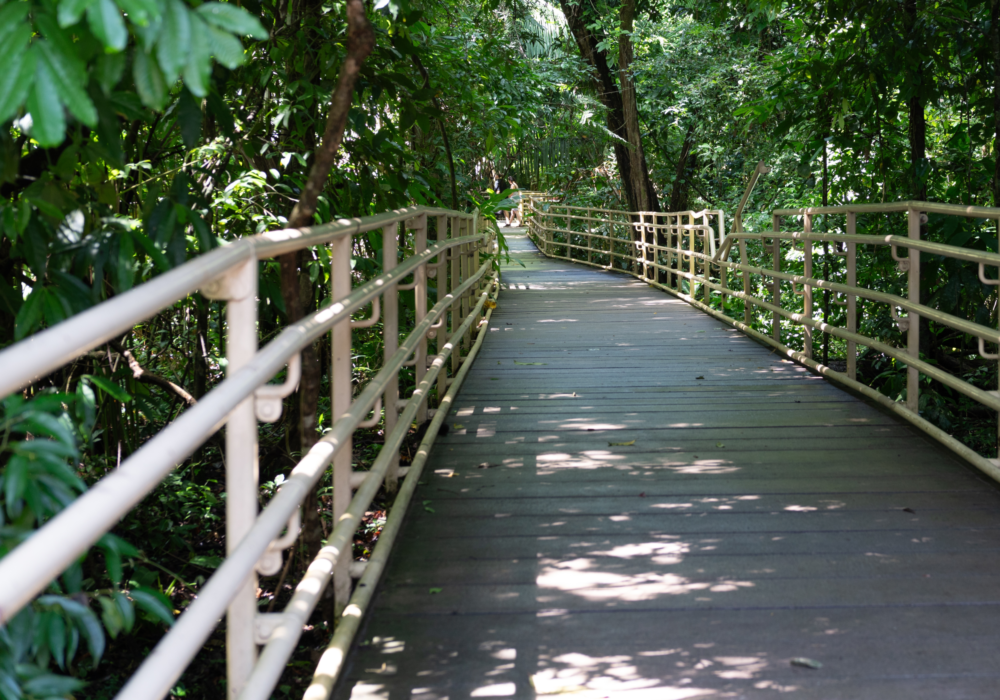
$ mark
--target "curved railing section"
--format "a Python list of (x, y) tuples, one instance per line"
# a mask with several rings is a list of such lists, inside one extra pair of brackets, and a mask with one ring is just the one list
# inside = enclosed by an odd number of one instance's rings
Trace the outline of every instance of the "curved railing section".
[[(19, 390), (199, 290), (208, 298), (227, 301), (227, 378), (0, 562), (0, 623), (7, 621), (33, 599), (219, 428), (225, 425), (227, 558), (117, 696), (121, 699), (164, 697), (225, 614), (229, 698), (269, 698), (313, 609), (330, 583), (347, 628), (364, 607), (349, 603), (353, 577), (377, 575), (381, 565), (368, 569), (352, 560), (352, 536), (383, 482), (393, 492), (400, 476), (407, 475), (379, 545), (386, 552), (437, 430), (478, 346), (471, 338), (495, 289), (493, 226), (473, 213), (418, 207), (303, 229), (277, 231), (243, 239), (204, 255), (1, 352), (0, 397)], [(269, 504), (258, 513), (257, 436), (259, 422), (274, 422), (281, 414), (281, 399), (296, 389), (300, 352), (328, 332), (332, 335), (332, 427), (299, 462)], [(263, 348), (257, 348), (258, 261), (320, 244), (330, 246), (332, 302), (284, 330)], [(257, 613), (256, 574), (274, 575), (282, 565), (282, 550), (292, 545), (298, 533), (300, 504), (333, 464), (334, 529), (282, 613)], [(385, 353), (382, 369), (356, 397), (352, 397), (351, 328), (372, 323), (382, 316)], [(384, 272), (374, 279), (355, 286), (351, 266), (353, 235), (382, 229)], [(351, 438), (356, 428), (373, 423), (384, 408), (386, 443), (369, 472), (351, 472)], [(440, 405), (422, 446), (423, 454), (408, 470), (399, 467), (399, 448), (411, 424), (435, 413), (426, 404), (435, 384)], [(397, 291), (414, 289), (416, 304), (415, 328), (400, 343)], [(399, 399), (399, 371), (413, 365), (417, 384), (410, 398)], [(352, 314), (371, 303), (373, 312), (366, 321), (351, 321)], [(317, 678), (316, 688), (332, 685), (328, 655), (326, 669)], [(413, 240), (412, 254), (399, 261), (399, 240)], [(281, 386), (266, 383), (287, 365), (287, 378)], [(428, 277), (436, 277), (437, 298), (428, 303)], [(436, 354), (428, 357), (428, 339), (434, 340)]]
[[(984, 285), (998, 286), (1000, 280), (987, 276), (987, 268), (1000, 268), (1000, 254), (922, 240), (921, 229), (930, 214), (1000, 221), (1000, 209), (911, 201), (883, 204), (775, 210), (772, 217), (772, 231), (746, 233), (738, 223), (725, 235), (723, 211), (633, 213), (528, 202), (529, 236), (546, 256), (627, 272), (682, 299), (820, 373), (867, 396), (939, 440), (993, 478), (1000, 481), (1000, 460), (984, 457), (920, 415), (920, 377), (927, 377), (993, 411), (1000, 411), (1000, 392), (979, 387), (920, 356), (921, 317), (957, 331), (978, 346), (979, 356), (992, 362), (1000, 355), (988, 353), (984, 343), (1000, 344), (999, 330), (927, 305), (921, 302), (920, 254), (940, 256), (971, 267)], [(858, 380), (857, 359), (860, 347), (873, 348), (907, 367), (906, 402), (897, 402)], [(858, 250), (889, 248), (907, 293), (897, 294), (859, 285)], [(903, 347), (859, 332), (858, 302), (863, 300), (869, 313), (886, 306), (906, 341)], [(846, 344), (846, 365), (841, 372), (815, 360), (813, 334), (819, 332), (841, 339)], [(907, 236), (858, 233), (858, 217), (905, 215)], [(825, 320), (813, 300), (816, 290), (828, 290), (834, 304), (845, 307), (844, 324)], [(825, 244), (841, 261), (834, 274), (825, 275), (815, 260)], [(814, 221), (817, 216), (826, 216), (825, 227), (838, 232), (815, 232)], [(801, 221), (801, 230), (782, 230), (782, 221), (790, 219)], [(782, 262), (793, 259), (801, 274), (782, 270)]]

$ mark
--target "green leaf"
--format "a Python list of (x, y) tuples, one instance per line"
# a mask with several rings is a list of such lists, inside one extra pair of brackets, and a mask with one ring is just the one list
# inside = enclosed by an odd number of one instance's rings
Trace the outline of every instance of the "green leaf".
[(115, 0), (118, 6), (127, 14), (129, 19), (134, 25), (145, 26), (152, 20), (158, 20), (161, 16), (161, 11), (159, 6), (155, 0)]
[(83, 14), (96, 0), (61, 0), (58, 7), (57, 18), (59, 26), (65, 28), (77, 24), (80, 20)]
[(88, 23), (92, 31), (104, 47), (106, 51), (119, 52), (125, 48), (127, 42), (128, 34), (120, 11), (112, 0), (97, 0), (87, 10)]
[[(69, 598), (53, 595), (42, 595), (37, 600), (38, 604), (57, 606), (63, 609), (75, 623), (75, 627), (87, 640), (88, 648), (93, 660), (94, 668), (98, 664), (105, 648), (105, 641), (101, 626), (95, 614), (86, 606)], [(72, 658), (75, 646), (71, 639), (70, 652), (66, 656)]]
[(154, 109), (159, 110), (165, 106), (168, 96), (166, 83), (158, 65), (148, 54), (140, 50), (136, 50), (133, 63), (133, 76), (138, 94), (145, 105)]
[(61, 669), (65, 668), (65, 662), (66, 642), (67, 644), (65, 623), (61, 615), (53, 614), (47, 619), (47, 629), (48, 645), (50, 650), (58, 665)]
[(441, 593), (443, 589), (441, 588), (435, 587), (429, 589), (429, 593), (433, 595), (433, 594), (437, 594)]
[(23, 505), (22, 501), (29, 476), (30, 462), (22, 456), (16, 455), (9, 459), (3, 475), (4, 485), (4, 494), (8, 515), (13, 519), (18, 518), (22, 511)]
[(224, 559), (218, 556), (202, 555), (196, 555), (190, 559), (190, 563), (196, 566), (199, 566), (204, 568), (215, 569), (222, 565)]
[(88, 381), (83, 380), (78, 383), (76, 392), (77, 396), (76, 409), (80, 430), (83, 434), (87, 442), (90, 442), (93, 429), (96, 422), (96, 395)]
[[(66, 53), (59, 40), (37, 41), (33, 48), (39, 53), (38, 62), (46, 66), (58, 91), (59, 98), (76, 118), (88, 126), (94, 127), (97, 122), (96, 108), (84, 90), (87, 80), (78, 58), (73, 54)], [(49, 30), (61, 32), (52, 22)]]
[(185, 85), (191, 93), (198, 97), (204, 98), (208, 94), (212, 65), (211, 60), (212, 54), (208, 37), (209, 31), (203, 20), (196, 14), (192, 14), (191, 19), (191, 48), (188, 59), (184, 69), (184, 77)]
[(176, 80), (181, 70), (187, 62), (191, 36), (189, 10), (180, 0), (166, 0), (163, 18), (163, 23), (157, 45), (157, 59), (166, 83), (171, 84)]
[(116, 603), (113, 599), (105, 596), (99, 596), (98, 600), (102, 608), (102, 613), (101, 617), (104, 623), (105, 628), (110, 636), (115, 639), (124, 627), (124, 620)]
[(21, 686), (23, 691), (29, 695), (44, 698), (62, 698), (85, 687), (87, 683), (72, 677), (46, 673), (34, 677), (27, 681)]
[(245, 59), (243, 46), (238, 38), (229, 33), (210, 25), (206, 25), (211, 50), (217, 61), (227, 68), (234, 69), (242, 64)]
[(0, 65), (3, 69), (0, 73), (0, 122), (4, 122), (16, 112), (24, 102), (34, 79), (35, 65), (35, 53), (25, 50), (31, 35), (31, 26), (26, 24), (19, 24), (0, 41)]
[(131, 632), (134, 626), (135, 618), (134, 609), (130, 600), (122, 592), (115, 592), (113, 596), (122, 618), (124, 628), (126, 632)]
[[(43, 147), (58, 146), (63, 140), (66, 126), (65, 115), (56, 84), (47, 62), (39, 59), (36, 64), (35, 79), (27, 98), (27, 109), (32, 118), (31, 135)], [(47, 294), (40, 299), (43, 309), (48, 295)]]
[(90, 381), (110, 396), (123, 403), (129, 402), (132, 397), (124, 388), (105, 378), (97, 375), (86, 374), (81, 377)]
[(185, 148), (191, 150), (196, 146), (201, 136), (202, 122), (202, 115), (201, 106), (186, 88), (181, 93), (178, 103), (177, 112), (177, 118)]
[(71, 428), (63, 421), (48, 413), (34, 412), (27, 414), (23, 421), (15, 426), (14, 431), (24, 433), (29, 432), (35, 435), (45, 435), (53, 438), (73, 449), (75, 455), (76, 445)]
[(42, 317), (44, 297), (46, 294), (46, 290), (39, 286), (32, 291), (19, 310), (15, 322), (15, 340), (21, 340), (31, 333), (37, 328)]
[(258, 39), (265, 40), (269, 38), (269, 34), (257, 18), (235, 5), (217, 2), (209, 2), (200, 6), (196, 11), (207, 21), (220, 28), (239, 35), (248, 36)]
[(110, 95), (114, 87), (118, 84), (122, 77), (126, 63), (126, 56), (124, 52), (118, 52), (119, 53), (105, 54), (100, 56), (97, 60), (94, 69), (94, 75), (106, 96)]
[(145, 588), (131, 590), (128, 594), (136, 603), (140, 608), (168, 626), (172, 626), (174, 622), (174, 618), (171, 607), (169, 605), (169, 599), (154, 590)]

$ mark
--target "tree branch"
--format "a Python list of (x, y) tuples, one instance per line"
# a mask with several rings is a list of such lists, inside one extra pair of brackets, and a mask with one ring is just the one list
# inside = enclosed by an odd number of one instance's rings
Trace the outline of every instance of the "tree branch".
[(145, 370), (132, 354), (130, 350), (126, 349), (118, 342), (110, 342), (111, 347), (126, 359), (133, 374), (133, 378), (143, 383), (154, 385), (174, 394), (183, 400), (189, 406), (194, 406), (197, 402), (195, 398), (183, 388), (170, 380)]

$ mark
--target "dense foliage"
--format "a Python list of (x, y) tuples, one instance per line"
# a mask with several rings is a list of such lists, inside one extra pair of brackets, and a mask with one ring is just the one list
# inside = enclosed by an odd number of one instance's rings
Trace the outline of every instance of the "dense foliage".
[[(491, 212), (504, 198), (489, 192), (498, 177), (511, 176), (524, 188), (558, 191), (569, 202), (628, 209), (621, 143), (641, 144), (656, 205), (669, 210), (709, 207), (732, 212), (758, 159), (775, 168), (754, 191), (747, 226), (763, 231), (774, 207), (920, 199), (986, 205), (997, 203), (997, 3), (857, 2), (673, 1), (562, 3), (580, 17), (616, 88), (634, 88), (639, 134), (611, 122), (603, 86), (558, 6), (538, 0), (420, 2), (416, 0), (377, 0), (366, 8), (376, 36), (355, 88), (344, 141), (318, 202), (316, 221), (375, 213), (415, 203)], [(12, 344), (230, 240), (285, 225), (315, 159), (346, 46), (343, 0), (244, 0), (234, 3), (187, 0), (6, 0), (0, 8), (0, 347)], [(221, 560), (225, 495), (219, 439), (215, 437), (29, 608), (0, 628), (0, 698), (65, 697), (90, 680), (89, 697), (112, 693)], [(194, 295), (2, 403), (0, 555), (4, 554), (211, 389), (226, 371), (224, 306)], [(939, 308), (994, 326), (997, 298), (968, 268), (925, 256), (923, 299)], [(951, 430), (985, 453), (995, 450), (995, 418), (929, 384), (921, 404), (928, 418)], [(994, 388), (997, 372), (965, 339), (929, 324), (923, 354), (983, 387)], [(281, 423), (262, 429), (262, 501), (266, 501), (300, 452), (293, 404)], [(274, 335), (288, 318), (279, 262), (261, 263), (261, 343)], [(931, 217), (926, 233), (932, 240), (996, 251), (996, 232), (979, 222)], [(329, 271), (324, 249), (298, 259), (306, 312), (328, 301)], [(904, 397), (903, 369), (870, 351), (861, 359), (861, 374), (893, 398)], [(359, 387), (379, 369), (380, 326), (355, 333), (355, 378)], [(174, 692), (221, 697), (218, 658), (205, 657)], [(893, 291), (905, 283), (887, 253), (864, 261), (865, 282)], [(380, 272), (381, 241), (363, 235), (356, 240), (354, 270), (358, 282)], [(864, 332), (898, 343), (901, 337), (887, 310), (864, 315)], [(354, 458), (361, 465), (378, 453), (380, 432), (357, 438)], [(898, 232), (901, 222), (875, 217), (861, 221), (862, 230)], [(817, 333), (816, 354), (841, 359), (844, 348)], [(262, 601), (272, 604), (285, 593), (276, 581), (262, 582)], [(823, 262), (832, 279), (844, 274), (832, 251)], [(836, 321), (841, 307), (819, 303), (816, 310)], [(329, 402), (321, 398), (319, 428), (329, 424)], [(133, 635), (136, 645), (106, 644), (120, 635)], [(294, 665), (280, 691), (289, 693), (297, 678)], [(844, 223), (830, 219), (817, 224), (836, 231)], [(320, 630), (303, 644), (325, 644)]]

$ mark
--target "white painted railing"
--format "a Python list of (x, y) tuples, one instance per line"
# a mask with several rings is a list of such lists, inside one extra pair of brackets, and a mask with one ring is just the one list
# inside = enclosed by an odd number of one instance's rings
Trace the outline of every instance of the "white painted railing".
[[(824, 375), (859, 392), (927, 432), (993, 478), (1000, 481), (1000, 460), (982, 456), (919, 415), (920, 375), (932, 379), (994, 411), (1000, 411), (1000, 391), (985, 391), (919, 356), (921, 316), (958, 331), (978, 342), (979, 355), (993, 361), (1000, 355), (987, 353), (984, 343), (1000, 344), (1000, 331), (920, 303), (920, 254), (927, 253), (961, 261), (977, 267), (982, 284), (997, 286), (1000, 280), (986, 276), (986, 268), (1000, 268), (1000, 254), (921, 240), (920, 231), (930, 213), (1000, 221), (1000, 209), (910, 201), (887, 204), (775, 210), (771, 232), (751, 233), (743, 231), (737, 212), (733, 231), (725, 235), (722, 211), (655, 213), (630, 213), (529, 202), (528, 234), (545, 255), (600, 267), (625, 271), (686, 301)], [(907, 365), (906, 403), (896, 402), (857, 380), (858, 346), (872, 348)], [(858, 285), (857, 246), (888, 247), (906, 281), (905, 297)], [(905, 349), (859, 333), (857, 304), (859, 300), (887, 306), (906, 342)], [(813, 359), (814, 330), (846, 340), (846, 372), (837, 371)], [(857, 234), (858, 215), (887, 215), (906, 214), (908, 236)], [(846, 326), (827, 323), (812, 301), (815, 289), (829, 290), (836, 304), (846, 306)], [(842, 263), (825, 280), (815, 274), (816, 244), (833, 245)], [(815, 216), (844, 217), (840, 233), (813, 232)], [(802, 275), (782, 271), (782, 261), (792, 252), (804, 261)], [(769, 268), (750, 264), (747, 242), (760, 244), (757, 253), (770, 260)], [(743, 301), (741, 318), (733, 318), (725, 313), (727, 296)], [(802, 299), (796, 308), (782, 308), (782, 286)], [(781, 231), (782, 218), (801, 218), (802, 231)], [(755, 297), (755, 288), (770, 290), (769, 298)], [(770, 322), (770, 335), (753, 328)], [(766, 170), (760, 164), (749, 187)], [(734, 248), (740, 253), (738, 262), (729, 259)], [(906, 258), (897, 252), (907, 248)]]
[[(269, 698), (303, 628), (328, 583), (332, 581), (338, 611), (345, 611), (346, 629), (361, 608), (348, 604), (352, 591), (352, 574), (369, 576), (362, 566), (352, 567), (352, 537), (382, 483), (393, 492), (400, 475), (399, 448), (412, 422), (427, 420), (429, 391), (436, 384), (441, 405), (390, 516), (393, 524), (402, 516), (430, 444), (453, 397), (476, 350), (470, 338), (496, 285), (489, 255), (494, 249), (492, 226), (474, 214), (419, 207), (298, 230), (282, 230), (240, 240), (201, 257), (1, 352), (0, 397), (18, 391), (199, 289), (206, 297), (227, 301), (227, 378), (0, 562), (0, 623), (7, 621), (46, 587), (221, 426), (226, 425), (227, 558), (118, 695), (121, 700), (163, 698), (225, 614), (227, 618), (227, 658), (229, 698)], [(298, 381), (299, 353), (326, 333), (332, 333), (331, 414), (336, 417), (329, 431), (300, 461), (269, 504), (258, 514), (257, 422), (278, 420), (282, 398), (293, 392)], [(287, 328), (265, 347), (257, 349), (258, 261), (316, 245), (330, 245), (332, 303)], [(333, 463), (334, 529), (283, 613), (258, 614), (256, 595), (257, 573), (274, 574), (281, 565), (281, 551), (296, 541), (300, 504)], [(352, 397), (351, 328), (371, 321), (351, 322), (351, 314), (369, 304), (384, 324), (384, 366), (356, 397)], [(351, 472), (351, 436), (380, 405), (384, 409), (386, 442), (370, 472)], [(382, 229), (383, 274), (355, 287), (351, 267), (353, 235)], [(404, 341), (399, 343), (397, 291), (414, 289), (417, 325)], [(399, 401), (398, 378), (402, 366), (415, 366), (416, 388), (409, 400)], [(398, 263), (400, 226), (412, 231), (413, 255)], [(332, 685), (329, 657), (312, 694)], [(437, 277), (437, 302), (428, 310), (428, 277)], [(281, 387), (265, 384), (287, 364), (289, 377)], [(393, 529), (388, 527), (378, 547), (391, 547)], [(428, 338), (436, 340), (436, 355), (428, 359)], [(427, 246), (431, 223), (437, 240)]]

